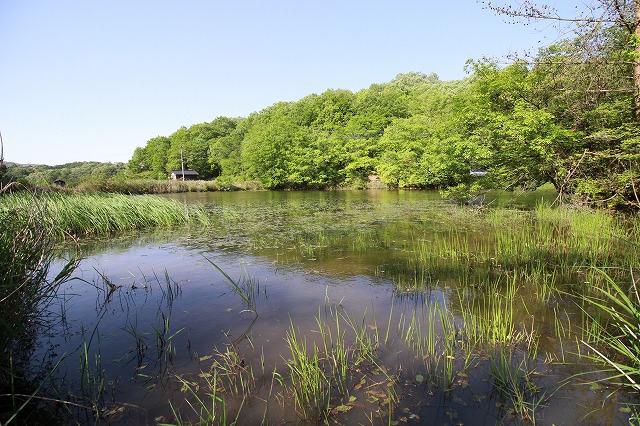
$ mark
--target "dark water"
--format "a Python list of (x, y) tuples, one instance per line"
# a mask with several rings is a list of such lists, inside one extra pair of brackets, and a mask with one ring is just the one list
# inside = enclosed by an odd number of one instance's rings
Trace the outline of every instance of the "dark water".
[[(286, 377), (286, 360), (292, 357), (285, 341), (291, 326), (312, 341), (319, 342), (318, 317), (333, 321), (332, 311), (361, 325), (370, 333), (391, 334), (386, 343), (377, 345), (377, 361), (389, 376), (351, 366), (348, 385), (355, 401), (346, 412), (335, 412), (330, 422), (340, 424), (529, 424), (626, 424), (628, 397), (574, 376), (590, 368), (576, 358), (576, 337), (560, 338), (553, 324), (560, 317), (572, 329), (581, 312), (568, 302), (561, 315), (551, 319), (553, 308), (519, 296), (513, 322), (536, 328), (537, 352), (532, 356), (517, 348), (511, 352), (516, 364), (525, 362), (537, 389), (528, 399), (533, 408), (524, 416), (515, 409), (507, 396), (497, 391), (491, 374), (493, 354), (484, 348), (466, 367), (456, 351), (451, 382), (445, 389), (429, 379), (426, 363), (402, 342), (413, 317), (423, 324), (436, 307), (447, 310), (458, 324), (464, 305), (456, 295), (457, 274), (421, 270), (413, 264), (415, 241), (448, 230), (454, 221), (459, 229), (473, 228), (468, 216), (433, 193), (421, 191), (344, 191), (336, 192), (258, 192), (181, 194), (170, 196), (189, 203), (203, 203), (211, 213), (214, 223), (209, 229), (183, 229), (85, 242), (86, 257), (74, 279), (60, 290), (59, 307), (53, 309), (52, 326), (40, 336), (35, 358), (50, 366), (59, 363), (54, 372), (61, 389), (82, 407), (94, 402), (104, 411), (100, 422), (119, 424), (176, 423), (174, 409), (186, 420), (197, 421), (188, 403), (196, 400), (180, 379), (198, 386), (200, 398), (206, 394), (205, 373), (210, 372), (217, 353), (233, 349), (244, 368), (250, 365), (254, 372), (250, 398), (226, 394), (229, 422), (238, 414), (238, 423), (302, 424), (291, 400), (280, 398), (285, 392), (274, 379), (273, 370)], [(525, 200), (505, 196), (495, 197), (494, 205), (522, 207), (554, 194), (538, 193)], [(398, 400), (390, 415), (388, 405), (369, 389), (393, 388)], [(249, 303), (234, 291), (227, 279), (212, 262), (250, 294)], [(90, 411), (74, 408), (73, 417), (86, 424), (96, 421)], [(357, 383), (366, 376), (368, 388), (358, 388)]]

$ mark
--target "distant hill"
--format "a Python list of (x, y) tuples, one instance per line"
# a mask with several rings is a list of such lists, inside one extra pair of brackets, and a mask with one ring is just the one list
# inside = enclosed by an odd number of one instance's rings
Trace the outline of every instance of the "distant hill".
[(51, 185), (54, 181), (59, 180), (65, 181), (68, 186), (76, 186), (82, 183), (112, 178), (125, 170), (125, 163), (106, 163), (91, 161), (88, 162), (73, 162), (55, 166), (31, 164), (22, 164), (9, 162), (5, 162), (7, 169), (6, 175), (2, 179), (3, 184), (13, 181), (16, 181), (31, 185)]

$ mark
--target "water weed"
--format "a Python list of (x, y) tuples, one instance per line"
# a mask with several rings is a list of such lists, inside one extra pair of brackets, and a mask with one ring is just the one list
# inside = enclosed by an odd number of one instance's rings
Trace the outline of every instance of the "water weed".
[(35, 194), (28, 194), (23, 191), (4, 195), (0, 200), (0, 208), (4, 211), (12, 211), (22, 205), (38, 205), (45, 220), (56, 225), (54, 229), (61, 239), (67, 236), (96, 235), (130, 231), (155, 227), (167, 227), (191, 224), (209, 224), (209, 218), (203, 209), (187, 206), (177, 201), (157, 196), (133, 196), (118, 194), (89, 193), (73, 194), (58, 192), (51, 192)]
[(630, 285), (623, 286), (605, 274), (606, 286), (598, 287), (595, 295), (585, 295), (586, 308), (594, 308), (597, 312), (592, 314), (585, 312), (591, 320), (590, 325), (586, 330), (586, 336), (588, 340), (582, 342), (588, 347), (603, 361), (610, 367), (605, 371), (610, 381), (621, 381), (626, 386), (640, 392), (640, 295), (637, 282), (633, 277)]
[(24, 403), (42, 397), (38, 394), (42, 386), (35, 378), (36, 374), (27, 367), (30, 354), (28, 349), (33, 343), (39, 327), (46, 324), (49, 308), (56, 299), (59, 286), (68, 280), (78, 265), (79, 259), (74, 243), (69, 251), (70, 259), (63, 261), (55, 275), (51, 276), (53, 262), (58, 264), (61, 253), (54, 251), (59, 230), (56, 221), (47, 215), (47, 205), (34, 194), (24, 192), (21, 197), (10, 203), (4, 202), (13, 195), (0, 190), (0, 284), (0, 407), (11, 407), (8, 413), (4, 413), (4, 408), (0, 409), (0, 419), (8, 418), (17, 419), (19, 413), (31, 414), (24, 404), (17, 405), (12, 397), (11, 403), (5, 403), (6, 395), (25, 394), (32, 395)]

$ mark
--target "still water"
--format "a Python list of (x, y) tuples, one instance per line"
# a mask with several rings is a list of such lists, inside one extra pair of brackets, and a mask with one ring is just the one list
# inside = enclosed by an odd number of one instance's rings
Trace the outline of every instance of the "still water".
[[(483, 213), (475, 207), (454, 206), (428, 191), (340, 191), (332, 192), (253, 192), (176, 194), (169, 197), (205, 206), (213, 220), (212, 226), (128, 235), (83, 242), (84, 259), (72, 281), (60, 289), (58, 301), (52, 310), (52, 325), (38, 338), (34, 359), (53, 369), (59, 388), (80, 406), (100, 409), (100, 422), (115, 424), (149, 424), (205, 421), (201, 401), (211, 400), (213, 371), (220, 373), (218, 393), (224, 401), (228, 423), (312, 424), (319, 421), (292, 396), (299, 387), (291, 373), (292, 335), (306, 342), (309, 354), (315, 342), (325, 363), (339, 365), (337, 356), (326, 355), (343, 344), (349, 347), (342, 384), (329, 386), (329, 422), (337, 424), (588, 424), (627, 424), (629, 397), (578, 375), (592, 368), (575, 354), (580, 350), (571, 331), (580, 321), (581, 310), (571, 301), (555, 303), (532, 296), (525, 283), (516, 284), (512, 313), (514, 343), (507, 352), (479, 343), (474, 347), (447, 347), (446, 333), (459, 342), (466, 304), (459, 271), (453, 265), (423, 267), (416, 248), (449, 233), (453, 226), (479, 242), (490, 237), (474, 218)], [(507, 194), (488, 199), (491, 207), (527, 208), (544, 198), (552, 202), (554, 194), (539, 192), (520, 199)], [(73, 414), (81, 422), (94, 423), (93, 412), (79, 408)], [(325, 365), (323, 371), (327, 376), (340, 369)], [(435, 349), (423, 348), (431, 340)], [(221, 422), (219, 406), (215, 423)], [(332, 336), (325, 348), (328, 329)]]

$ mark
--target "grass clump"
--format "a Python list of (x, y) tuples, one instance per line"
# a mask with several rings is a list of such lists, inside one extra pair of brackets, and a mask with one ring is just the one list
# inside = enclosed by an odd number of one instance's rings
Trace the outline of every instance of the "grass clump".
[[(5, 190), (0, 192), (0, 423), (21, 422), (40, 422), (39, 415), (50, 418), (52, 410), (41, 414), (33, 407), (61, 403), (44, 395), (43, 380), (52, 371), (35, 371), (29, 360), (40, 327), (50, 321), (50, 303), (56, 299), (59, 286), (69, 279), (79, 263), (79, 256), (76, 249), (78, 235), (97, 235), (156, 227), (168, 227), (195, 223), (208, 224), (208, 217), (204, 210), (186, 206), (179, 202), (155, 196), (129, 196), (117, 194), (72, 194), (60, 192), (35, 193), (23, 190), (11, 192)], [(64, 241), (72, 241), (69, 260), (61, 260), (60, 248), (70, 244), (60, 244)]]
[(119, 194), (88, 193), (76, 194), (53, 192), (30, 194), (23, 191), (4, 195), (0, 201), (0, 210), (11, 211), (19, 207), (36, 203), (40, 206), (42, 218), (49, 223), (54, 224), (59, 236), (96, 235), (136, 230), (155, 227), (167, 227), (183, 225), (192, 223), (209, 224), (206, 212), (202, 209), (185, 205), (177, 201), (155, 196), (131, 196)]
[(594, 294), (584, 295), (583, 299), (586, 303), (586, 309), (595, 308), (595, 313), (587, 313), (588, 321), (592, 323), (605, 322), (602, 326), (595, 327), (591, 326), (586, 327), (588, 342), (582, 341), (587, 346), (596, 354), (595, 358), (600, 359), (610, 368), (604, 370), (609, 381), (618, 382), (635, 392), (640, 393), (640, 294), (638, 290), (638, 282), (632, 277), (631, 285), (625, 286), (615, 281), (608, 275), (602, 272), (606, 279), (605, 285), (594, 289)]
[(55, 277), (50, 274), (52, 263), (57, 259), (59, 254), (53, 251), (59, 229), (55, 221), (47, 212), (47, 206), (34, 195), (25, 193), (15, 198), (9, 203), (3, 203), (10, 195), (0, 192), (0, 202), (3, 202), (0, 211), (0, 405), (0, 422), (5, 423), (16, 419), (20, 412), (26, 413), (23, 422), (37, 414), (31, 409), (24, 409), (40, 390), (34, 372), (30, 370), (28, 363), (30, 350), (33, 346), (37, 330), (43, 321), (43, 314), (56, 296), (56, 291), (60, 284), (67, 280), (77, 266), (78, 258), (74, 256), (70, 260), (63, 262)]

